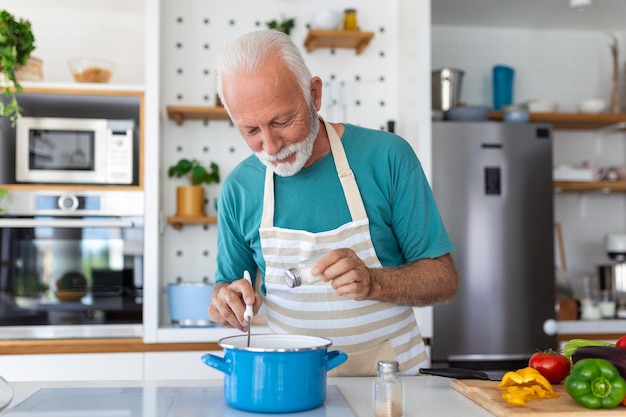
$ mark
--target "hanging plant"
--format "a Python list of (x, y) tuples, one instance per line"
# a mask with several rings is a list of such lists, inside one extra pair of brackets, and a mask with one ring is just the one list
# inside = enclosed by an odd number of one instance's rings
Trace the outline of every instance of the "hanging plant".
[[(2, 200), (6, 194), (7, 193), (5, 189), (0, 188), (0, 200)], [(1, 206), (0, 209), (0, 213), (4, 211), (3, 210)]]
[[(4, 73), (6, 84), (2, 89), (7, 99), (6, 103), (0, 100), (0, 116), (9, 116), (13, 126), (22, 113), (16, 98), (16, 94), (23, 91), (22, 87), (15, 77), (15, 73), (19, 66), (25, 66), (31, 53), (35, 48), (35, 39), (31, 29), (31, 25), (28, 20), (20, 19), (18, 20), (6, 10), (0, 10), (0, 71)], [(10, 88), (12, 82), (14, 91)]]

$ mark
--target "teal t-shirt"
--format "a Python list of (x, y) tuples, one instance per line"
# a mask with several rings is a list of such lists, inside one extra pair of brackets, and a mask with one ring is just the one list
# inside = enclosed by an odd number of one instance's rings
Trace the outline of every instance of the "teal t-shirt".
[[(418, 159), (410, 145), (398, 135), (346, 124), (341, 140), (351, 169), (354, 173), (369, 220), (371, 237), (379, 260), (384, 267), (398, 266), (426, 258), (434, 258), (453, 251), (453, 247), (435, 204), (433, 196)], [(243, 276), (243, 271), (247, 270), (254, 276), (258, 266), (264, 273), (265, 267), (258, 230), (260, 225), (263, 203), (265, 167), (253, 154), (240, 163), (224, 181), (218, 203), (218, 243), (216, 283), (231, 282)], [(274, 227), (303, 230), (315, 233), (335, 229), (352, 220), (335, 167), (333, 156), (329, 154), (291, 177), (274, 176), (275, 200)]]

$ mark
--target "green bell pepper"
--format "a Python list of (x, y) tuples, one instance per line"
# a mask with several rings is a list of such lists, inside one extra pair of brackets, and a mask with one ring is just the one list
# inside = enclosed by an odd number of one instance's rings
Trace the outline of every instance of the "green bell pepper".
[(583, 406), (591, 409), (604, 408), (613, 408), (619, 405), (623, 401), (626, 396), (626, 382), (620, 375), (615, 366), (608, 361), (603, 359), (587, 358), (579, 361), (573, 367), (571, 372), (565, 381), (565, 388), (567, 393), (577, 402)]

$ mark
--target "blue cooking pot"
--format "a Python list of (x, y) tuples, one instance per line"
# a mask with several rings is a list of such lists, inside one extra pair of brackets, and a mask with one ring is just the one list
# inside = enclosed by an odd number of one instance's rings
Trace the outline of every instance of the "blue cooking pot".
[(326, 372), (347, 361), (347, 355), (339, 350), (326, 351), (332, 343), (329, 339), (309, 336), (274, 334), (251, 335), (250, 347), (247, 347), (247, 335), (227, 337), (219, 340), (219, 344), (224, 350), (224, 358), (209, 354), (202, 355), (202, 362), (224, 373), (224, 394), (226, 403), (232, 407), (253, 412), (273, 413), (294, 412), (308, 410), (322, 405), (326, 398)]

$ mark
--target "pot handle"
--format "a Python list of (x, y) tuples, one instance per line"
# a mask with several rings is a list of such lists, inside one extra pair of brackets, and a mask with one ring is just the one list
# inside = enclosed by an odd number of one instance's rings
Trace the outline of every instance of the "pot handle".
[(338, 350), (335, 350), (327, 352), (326, 357), (326, 370), (329, 371), (345, 362), (348, 358), (347, 354)]
[(216, 356), (212, 354), (204, 354), (201, 359), (205, 364), (211, 367), (228, 375), (230, 375), (232, 370), (231, 361), (221, 357)]

